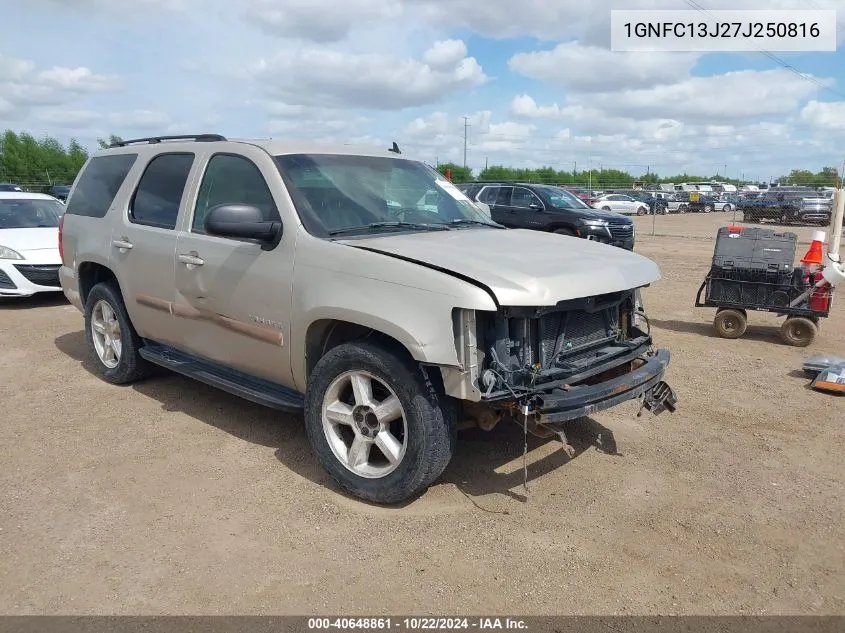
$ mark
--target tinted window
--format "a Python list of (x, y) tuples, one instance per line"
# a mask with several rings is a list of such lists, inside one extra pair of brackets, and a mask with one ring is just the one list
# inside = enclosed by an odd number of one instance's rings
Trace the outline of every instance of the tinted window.
[(251, 160), (235, 155), (217, 154), (210, 159), (201, 183), (192, 224), (193, 232), (204, 232), (204, 222), (208, 209), (221, 204), (234, 203), (249, 204), (261, 210), (265, 220), (279, 220), (280, 217), (268, 185), (257, 166)]
[(12, 199), (0, 199), (0, 229), (36, 228), (47, 227), (57, 227), (64, 208), (59, 202), (52, 200), (26, 199), (10, 198)]
[(130, 217), (132, 222), (169, 229), (175, 228), (183, 194), (194, 158), (194, 154), (164, 154), (153, 158), (147, 166), (139, 182), (130, 207)]
[(511, 195), (513, 188), (511, 187), (501, 187), (498, 192), (495, 203), (496, 206), (509, 206), (510, 204)]
[(542, 203), (534, 193), (527, 189), (520, 187), (515, 187), (512, 194), (511, 207), (528, 209), (532, 204), (537, 205), (542, 207)]
[(488, 186), (483, 189), (478, 197), (478, 201), (486, 204), (491, 205), (495, 204), (498, 194), (500, 188), (497, 186)]
[(66, 213), (70, 214), (101, 218), (105, 216), (119, 189), (137, 158), (137, 154), (117, 154), (97, 157), (90, 160), (79, 180), (68, 202)]

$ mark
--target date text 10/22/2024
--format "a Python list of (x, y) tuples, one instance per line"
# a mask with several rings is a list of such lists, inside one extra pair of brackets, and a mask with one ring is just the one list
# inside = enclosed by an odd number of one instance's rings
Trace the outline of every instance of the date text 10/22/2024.
[(368, 631), (399, 629), (406, 630), (518, 630), (524, 631), (528, 629), (526, 622), (520, 618), (500, 617), (437, 617), (369, 618), (365, 617), (351, 618), (337, 618), (319, 617), (308, 619), (307, 626), (309, 630), (329, 630), (334, 629)]

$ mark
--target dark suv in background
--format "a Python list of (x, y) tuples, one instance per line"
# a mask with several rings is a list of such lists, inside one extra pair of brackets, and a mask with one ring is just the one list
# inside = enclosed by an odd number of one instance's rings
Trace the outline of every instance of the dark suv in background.
[(62, 201), (66, 201), (70, 191), (71, 186), (67, 185), (49, 185), (42, 188), (42, 193), (53, 196), (57, 199)]
[(824, 197), (820, 192), (807, 188), (798, 188), (776, 187), (755, 198), (745, 200), (738, 208), (742, 210), (744, 222), (760, 222), (764, 220), (771, 220), (781, 224), (798, 223), (810, 224), (814, 223), (825, 225), (830, 223), (832, 214), (832, 199)]
[(492, 220), (509, 228), (531, 229), (579, 237), (612, 245), (633, 251), (635, 239), (634, 222), (628, 217), (615, 213), (593, 209), (571, 192), (556, 186), (525, 183), (503, 183), (465, 183), (456, 186), (467, 196), (490, 207)]

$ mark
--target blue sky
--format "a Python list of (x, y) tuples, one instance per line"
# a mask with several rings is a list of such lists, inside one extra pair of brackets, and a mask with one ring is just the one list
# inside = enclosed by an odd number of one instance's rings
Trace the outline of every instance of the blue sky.
[[(488, 163), (531, 167), (549, 165), (561, 169), (612, 166), (638, 173), (718, 173), (764, 180), (792, 169), (840, 165), (845, 157), (845, 53), (776, 54), (815, 82), (788, 70), (761, 54), (612, 53), (608, 50), (610, 9), (641, 8), (687, 9), (683, 0), (556, 0), (276, 0), (3, 0), (6, 15), (16, 16), (0, 42), (0, 120), (5, 128), (76, 139), (93, 148), (96, 138), (112, 133), (125, 137), (177, 133), (218, 132), (231, 137), (266, 137), (385, 143), (395, 140), (408, 151), (428, 161), (463, 161), (464, 116), (469, 117), (467, 162), (476, 170)], [(803, 9), (811, 20), (822, 9), (839, 9), (839, 41), (845, 38), (845, 0), (745, 0), (747, 9)], [(730, 1), (700, 0), (708, 10), (734, 8)]]

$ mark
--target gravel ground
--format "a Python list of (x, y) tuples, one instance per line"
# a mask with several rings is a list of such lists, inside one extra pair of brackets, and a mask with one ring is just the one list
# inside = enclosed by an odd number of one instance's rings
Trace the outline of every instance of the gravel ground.
[[(819, 350), (845, 355), (845, 301), (839, 300), (812, 348), (792, 348), (779, 343), (775, 316), (752, 312), (747, 336), (734, 342), (712, 336), (713, 310), (692, 308), (695, 292), (709, 265), (715, 231), (724, 214), (660, 217), (657, 232), (675, 237), (649, 236), (652, 218), (640, 218), (639, 251), (659, 261), (665, 278), (647, 291), (646, 300), (657, 342), (674, 353), (668, 379), (680, 396), (678, 413), (637, 418), (634, 402), (572, 425), (577, 455), (570, 461), (554, 442), (530, 442), (528, 494), (522, 488), (522, 432), (515, 425), (462, 433), (456, 457), (439, 483), (414, 502), (395, 508), (372, 507), (341, 495), (322, 472), (309, 450), (301, 419), (285, 417), (179, 376), (167, 375), (126, 387), (110, 386), (93, 376), (86, 355), (81, 316), (60, 297), (0, 303), (0, 397), (3, 403), (0, 442), (0, 613), (13, 614), (429, 613), (608, 614), (845, 614), (845, 460), (845, 399), (811, 391), (800, 369), (803, 358)], [(803, 249), (812, 229), (800, 228)]]

